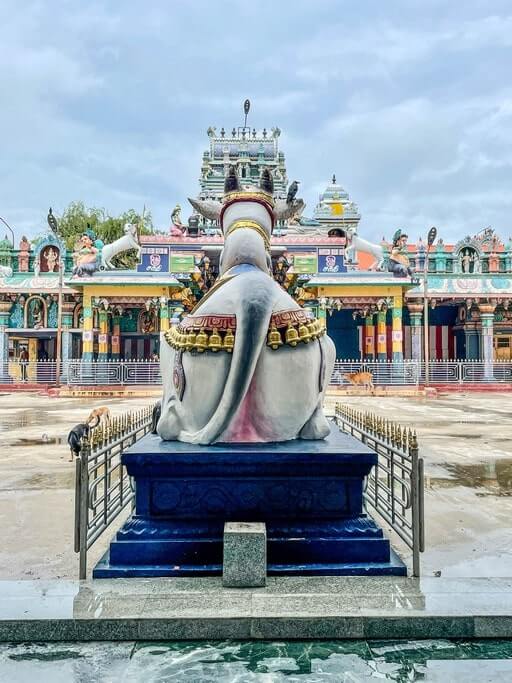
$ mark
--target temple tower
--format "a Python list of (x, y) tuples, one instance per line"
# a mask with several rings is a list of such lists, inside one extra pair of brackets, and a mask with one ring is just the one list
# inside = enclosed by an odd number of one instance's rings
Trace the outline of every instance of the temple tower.
[(223, 195), (224, 179), (229, 166), (235, 166), (242, 185), (251, 186), (258, 186), (263, 168), (268, 168), (273, 176), (275, 192), (277, 196), (286, 196), (287, 178), (284, 153), (279, 151), (279, 137), (281, 132), (279, 128), (272, 128), (269, 133), (265, 128), (260, 132), (248, 126), (244, 126), (232, 129), (230, 134), (222, 127), (219, 133), (215, 127), (208, 128), (208, 134), (210, 141), (209, 151), (204, 151), (201, 170), (199, 199), (216, 199), (220, 201)]
[(347, 228), (352, 226), (357, 229), (361, 216), (357, 206), (350, 198), (346, 191), (336, 180), (336, 176), (333, 174), (331, 182), (320, 196), (313, 214), (313, 219), (325, 226), (328, 231), (338, 228), (342, 230), (343, 234)]

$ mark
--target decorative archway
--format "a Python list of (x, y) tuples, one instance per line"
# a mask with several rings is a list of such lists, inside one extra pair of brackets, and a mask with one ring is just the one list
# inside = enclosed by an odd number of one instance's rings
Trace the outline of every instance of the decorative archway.
[(36, 272), (42, 272), (46, 273), (51, 272), (56, 273), (59, 269), (59, 265), (60, 261), (65, 259), (66, 253), (65, 244), (53, 235), (47, 234), (34, 244), (34, 267)]
[(83, 325), (83, 307), (82, 303), (77, 303), (73, 311), (73, 322), (72, 324), (74, 329), (81, 329)]
[(477, 240), (468, 236), (463, 240), (459, 241), (454, 247), (453, 268), (454, 272), (463, 273), (478, 273), (482, 272), (482, 254), (481, 243)]
[(157, 312), (152, 306), (149, 310), (145, 308), (140, 311), (138, 319), (138, 330), (143, 334), (150, 334), (158, 332), (158, 317)]
[(39, 295), (32, 295), (26, 300), (24, 308), (24, 327), (28, 329), (38, 329), (47, 327), (47, 304), (43, 297)]

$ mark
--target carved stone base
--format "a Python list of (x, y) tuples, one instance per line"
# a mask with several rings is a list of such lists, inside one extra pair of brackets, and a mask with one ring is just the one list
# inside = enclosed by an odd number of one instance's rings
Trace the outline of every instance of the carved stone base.
[(389, 543), (378, 526), (363, 511), (363, 484), (378, 457), (359, 441), (334, 429), (325, 441), (296, 440), (277, 444), (195, 446), (178, 442), (162, 442), (158, 436), (147, 435), (122, 456), (128, 472), (136, 481), (136, 511), (118, 532), (107, 553), (92, 573), (95, 578), (143, 576), (218, 575), (222, 574), (223, 534), (225, 522), (266, 522), (268, 575), (290, 574), (323, 575), (365, 574), (406, 574), (405, 564), (391, 556)]

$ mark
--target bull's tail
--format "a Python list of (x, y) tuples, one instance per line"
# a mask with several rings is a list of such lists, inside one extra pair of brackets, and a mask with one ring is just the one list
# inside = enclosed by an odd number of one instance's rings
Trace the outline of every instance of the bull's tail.
[(236, 311), (236, 335), (230, 368), (221, 400), (207, 424), (200, 430), (194, 433), (187, 433), (180, 435), (183, 440), (200, 444), (208, 444), (219, 440), (229, 426), (246, 394), (254, 374), (262, 350), (266, 344), (266, 338), (272, 312), (275, 289), (273, 280), (260, 271), (253, 275), (238, 278), (239, 290), (238, 307)]

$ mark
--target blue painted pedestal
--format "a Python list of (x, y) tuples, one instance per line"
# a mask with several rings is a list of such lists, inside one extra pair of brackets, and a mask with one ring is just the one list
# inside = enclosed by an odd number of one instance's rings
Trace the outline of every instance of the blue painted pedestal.
[(406, 575), (406, 567), (390, 548), (389, 542), (374, 521), (363, 512), (363, 487), (365, 479), (378, 458), (364, 444), (334, 428), (325, 441), (294, 441), (274, 444), (197, 446), (176, 442), (163, 442), (158, 436), (146, 435), (122, 456), (128, 472), (136, 481), (136, 510), (118, 532), (108, 551), (93, 571), (93, 578), (167, 576), (221, 575), (223, 531), (225, 521), (266, 522), (267, 540), (268, 575)]

